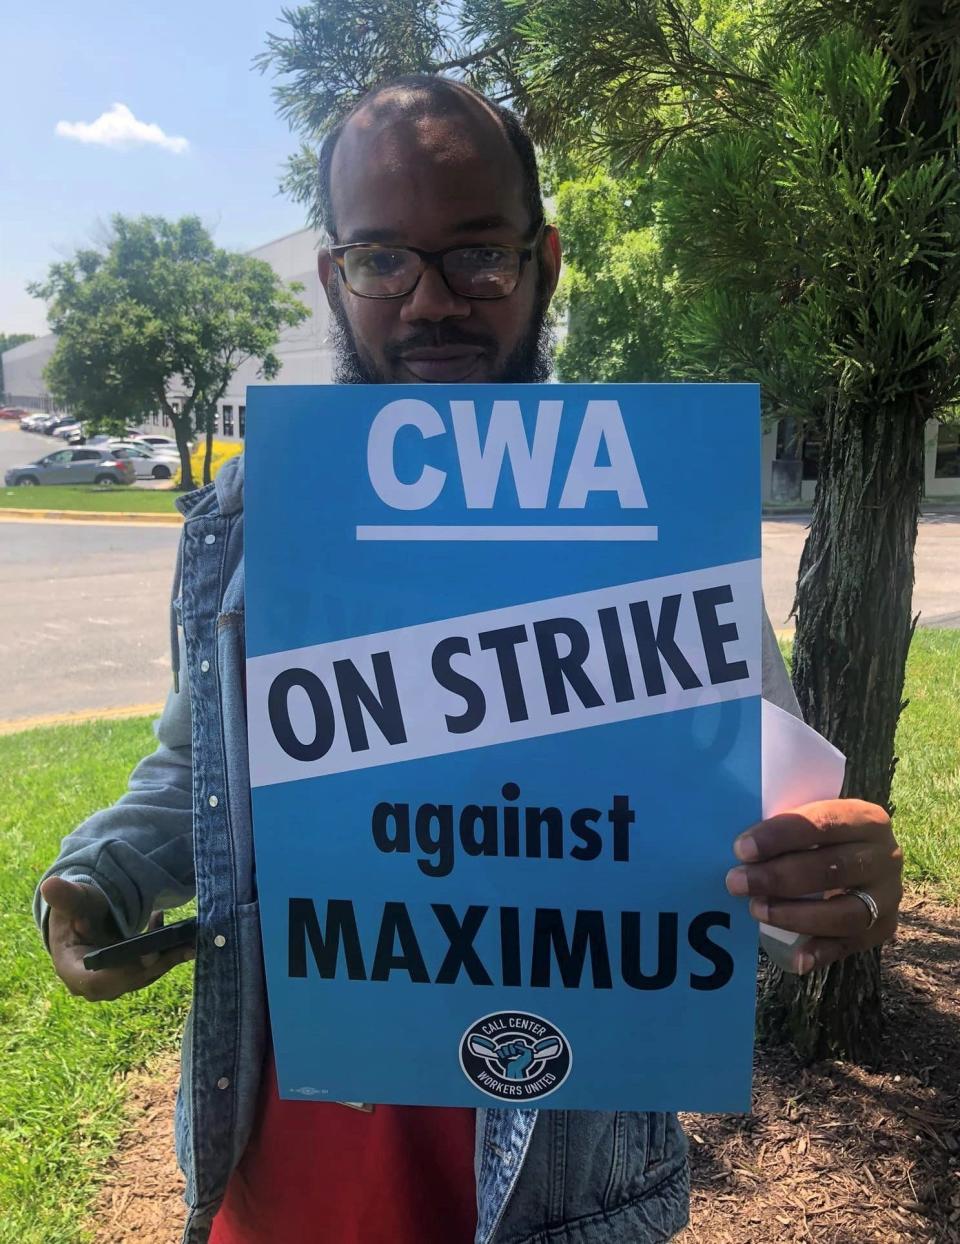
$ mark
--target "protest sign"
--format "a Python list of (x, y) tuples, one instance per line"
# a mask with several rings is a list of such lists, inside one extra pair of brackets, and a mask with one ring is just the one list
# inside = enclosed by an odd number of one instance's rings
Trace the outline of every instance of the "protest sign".
[(760, 818), (759, 400), (754, 386), (615, 385), (254, 387), (249, 396), (245, 495), (247, 698), (257, 877), (274, 1047), (283, 1097), (387, 1103), (640, 1110), (749, 1108), (757, 926), (723, 887), (735, 834)]

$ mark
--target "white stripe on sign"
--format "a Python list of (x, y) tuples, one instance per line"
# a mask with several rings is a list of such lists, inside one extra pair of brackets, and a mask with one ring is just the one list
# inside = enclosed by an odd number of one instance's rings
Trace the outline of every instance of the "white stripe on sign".
[(658, 541), (658, 526), (640, 526), (512, 525), (428, 525), (405, 524), (401, 525), (376, 525), (356, 526), (357, 541), (511, 541), (598, 541), (609, 542)]
[(760, 694), (761, 617), (760, 561), (754, 560), (645, 581), (629, 583), (255, 657), (247, 661), (251, 783), (260, 786), (417, 759), (670, 712)]

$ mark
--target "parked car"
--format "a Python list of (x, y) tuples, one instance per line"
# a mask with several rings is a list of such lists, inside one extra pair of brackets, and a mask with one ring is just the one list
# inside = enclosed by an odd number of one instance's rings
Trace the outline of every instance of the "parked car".
[(61, 485), (96, 484), (104, 485), (131, 484), (136, 476), (131, 461), (117, 458), (110, 450), (84, 448), (62, 449), (49, 454), (33, 463), (8, 469), (5, 474), (5, 486)]
[(54, 428), (52, 435), (56, 438), (69, 442), (69, 437), (74, 434), (80, 433), (81, 425), (78, 420), (72, 420)]
[(169, 479), (180, 469), (180, 460), (178, 455), (172, 455), (163, 450), (157, 451), (147, 445), (135, 443), (131, 444), (110, 444), (109, 449), (118, 459), (130, 461), (134, 468), (137, 478), (162, 480)]
[(49, 435), (58, 427), (68, 422), (74, 422), (76, 417), (57, 413), (48, 413), (39, 415), (31, 421), (29, 430)]
[(47, 435), (54, 435), (63, 427), (69, 425), (74, 425), (78, 423), (76, 416), (67, 414), (57, 414), (50, 417), (43, 429)]
[(31, 412), (24, 415), (20, 420), (20, 428), (27, 431), (37, 431), (39, 423), (46, 420), (48, 416), (46, 412)]
[(4, 407), (0, 409), (0, 419), (7, 420), (21, 420), (29, 415), (30, 412), (23, 408), (13, 407)]
[[(175, 453), (179, 453), (178, 447), (175, 439), (171, 437), (167, 436), (151, 434), (140, 434), (130, 439), (145, 443), (157, 448), (167, 449)], [(189, 443), (192, 448), (194, 442), (191, 440)]]

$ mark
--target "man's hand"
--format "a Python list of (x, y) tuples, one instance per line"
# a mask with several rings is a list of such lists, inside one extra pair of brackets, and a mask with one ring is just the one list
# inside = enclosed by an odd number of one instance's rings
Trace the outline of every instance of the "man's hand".
[[(83, 997), (92, 1002), (107, 1001), (149, 985), (176, 965), (194, 957), (193, 947), (180, 947), (157, 954), (145, 955), (135, 962), (122, 967), (91, 971), (83, 966), (83, 957), (90, 952), (121, 940), (121, 935), (110, 913), (106, 899), (99, 890), (89, 885), (70, 882), (58, 877), (49, 877), (41, 884), (40, 893), (49, 906), (48, 943), (55, 970), (72, 994)], [(162, 912), (154, 912), (147, 927), (152, 930), (163, 926)]]
[[(901, 896), (902, 852), (893, 835), (890, 818), (880, 806), (854, 799), (835, 799), (809, 803), (766, 820), (748, 829), (735, 840), (734, 853), (742, 863), (728, 872), (726, 882), (730, 894), (751, 896), (750, 913), (759, 921), (811, 937), (795, 954), (795, 968), (802, 974), (882, 943), (894, 935)], [(863, 891), (874, 899), (879, 916), (874, 923), (868, 903), (851, 891)], [(822, 898), (804, 897), (822, 893)]]

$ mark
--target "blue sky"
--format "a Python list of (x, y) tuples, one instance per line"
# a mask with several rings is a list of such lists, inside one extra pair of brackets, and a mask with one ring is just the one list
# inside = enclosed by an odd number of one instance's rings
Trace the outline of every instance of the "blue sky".
[[(200, 215), (220, 246), (244, 250), (304, 226), (304, 210), (276, 193), (282, 161), (298, 144), (275, 114), (269, 80), (251, 69), (251, 59), (263, 49), (267, 30), (278, 31), (281, 1), (241, 0), (167, 0), (157, 7), (135, 0), (32, 0), (6, 10), (3, 33), (5, 114), (0, 235), (0, 332), (46, 332), (44, 304), (25, 293), (26, 282), (44, 277), (49, 264), (98, 239), (98, 227), (114, 214)], [(134, 118), (120, 112), (95, 126), (92, 136), (101, 142), (80, 141), (73, 125), (91, 126), (121, 103)], [(103, 144), (125, 133), (138, 141)], [(68, 134), (55, 133), (63, 121)], [(144, 132), (137, 124), (160, 127)]]

